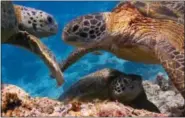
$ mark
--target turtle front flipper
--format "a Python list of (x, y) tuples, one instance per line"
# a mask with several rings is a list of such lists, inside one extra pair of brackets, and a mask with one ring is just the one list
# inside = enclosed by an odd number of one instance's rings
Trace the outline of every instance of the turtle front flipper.
[(60, 63), (60, 68), (62, 72), (66, 70), (66, 69), (77, 61), (82, 57), (91, 52), (98, 51), (96, 50), (102, 49), (102, 46), (97, 44), (98, 45), (93, 45), (86, 48), (78, 48), (69, 55), (68, 58)]
[(140, 93), (141, 94), (137, 96), (137, 99), (134, 99), (131, 103), (132, 107), (139, 109), (143, 109), (154, 112), (159, 113), (160, 113), (160, 111), (155, 104), (150, 101), (151, 100), (148, 100), (146, 93), (143, 87), (142, 88), (143, 91)]
[(162, 36), (161, 36), (157, 38), (161, 39), (159, 40), (161, 41), (157, 42), (156, 49), (156, 53), (162, 65), (168, 74), (169, 77), (175, 86), (179, 91), (182, 95), (185, 100), (185, 85), (184, 68), (185, 70), (184, 63), (184, 46), (181, 48), (176, 48), (167, 40)]
[[(94, 52), (93, 51), (97, 49), (95, 48), (91, 48), (93, 49), (87, 48), (78, 48), (72, 52), (67, 58), (67, 59), (60, 62), (59, 61), (60, 70), (63, 72), (76, 62), (86, 54), (90, 52)], [(52, 72), (51, 74), (50, 72), (50, 77), (53, 78), (55, 77)]]
[(16, 34), (11, 37), (4, 43), (9, 44), (10, 44), (25, 48), (30, 51), (39, 56), (47, 65), (52, 73), (52, 75), (56, 78), (58, 85), (59, 86), (63, 84), (64, 82), (63, 75), (56, 60), (55, 59), (55, 58), (46, 46), (36, 37), (27, 33), (28, 32), (21, 31), (20, 32)]
[[(86, 48), (78, 48), (71, 53), (67, 58), (67, 59), (63, 61), (60, 63), (59, 64), (61, 71), (64, 72), (67, 68), (73, 64), (81, 58), (87, 54), (91, 52), (97, 51), (99, 49), (103, 49), (101, 47), (103, 46), (99, 45), (93, 45), (91, 46), (90, 46)], [(53, 79), (54, 76), (51, 72), (50, 77), (52, 77)]]

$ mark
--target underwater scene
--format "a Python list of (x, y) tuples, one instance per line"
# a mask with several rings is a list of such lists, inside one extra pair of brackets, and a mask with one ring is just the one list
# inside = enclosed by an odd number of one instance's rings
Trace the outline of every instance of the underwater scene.
[[(91, 101), (95, 100), (93, 96), (98, 96), (100, 94), (102, 99), (107, 98), (111, 96), (110, 100), (117, 100), (122, 103), (130, 105), (135, 109), (144, 109), (154, 113), (146, 113), (143, 111), (139, 111), (134, 115), (139, 117), (141, 112), (146, 116), (181, 116), (185, 111), (183, 107), (184, 103), (184, 75), (184, 66), (179, 64), (184, 64), (184, 53), (181, 49), (184, 45), (184, 27), (184, 15), (181, 10), (184, 9), (184, 2), (159, 2), (160, 5), (151, 2), (149, 11), (145, 10), (146, 2), (131, 3), (116, 1), (12, 1), (10, 7), (5, 2), (0, 4), (8, 6), (0, 10), (6, 15), (1, 21), (3, 32), (1, 32), (2, 37), (1, 54), (1, 81), (5, 91), (10, 91), (12, 85), (6, 89), (6, 84), (14, 85), (20, 88), (15, 89), (21, 96), (25, 96), (24, 91), (36, 100), (38, 96), (43, 102), (37, 104), (46, 107), (45, 102), (53, 107), (50, 115), (50, 107), (38, 114), (34, 111), (25, 115), (25, 114), (11, 112), (11, 115), (7, 113), (9, 107), (7, 102), (2, 108), (7, 112), (2, 116), (119, 116), (130, 116), (123, 110), (116, 110), (122, 108), (127, 109), (120, 105), (114, 107), (115, 103), (102, 102), (102, 111), (82, 113), (80, 110), (83, 103), (76, 103), (66, 106), (61, 106), (56, 103), (58, 105), (56, 109), (52, 106), (55, 102), (49, 100), (69, 101), (70, 97), (76, 97), (83, 93)], [(18, 29), (19, 34), (14, 31), (16, 22), (15, 18), (18, 22)], [(92, 94), (92, 99), (84, 92), (88, 89)], [(107, 82), (104, 86), (99, 79), (102, 77)], [(152, 37), (159, 38), (154, 41), (147, 41)], [(98, 95), (94, 95), (93, 91), (98, 91), (102, 90)], [(87, 111), (92, 107), (87, 105), (84, 109)], [(178, 109), (176, 111), (169, 109), (174, 106)], [(98, 103), (94, 103), (92, 109), (94, 109)], [(168, 61), (175, 65), (168, 65)], [(14, 9), (16, 15), (10, 10)], [(179, 15), (173, 15), (178, 11)], [(129, 31), (129, 35), (123, 33)], [(176, 39), (169, 39), (174, 37), (179, 37)], [(74, 112), (66, 112), (71, 110), (72, 108)], [(104, 91), (104, 88), (111, 89)], [(20, 104), (17, 101), (13, 104)], [(171, 82), (169, 77), (173, 77)], [(165, 106), (160, 106), (165, 102)], [(80, 115), (75, 112), (80, 111)], [(8, 16), (5, 11), (8, 10)], [(57, 112), (58, 107), (61, 109)], [(147, 28), (142, 30), (139, 28)], [(112, 78), (118, 79), (108, 80)], [(99, 82), (97, 86), (96, 80)], [(7, 38), (12, 33), (11, 37)], [(174, 43), (171, 47), (171, 42)], [(173, 55), (170, 53), (174, 51)], [(128, 86), (132, 88), (127, 89)], [(151, 25), (158, 24), (155, 26)], [(43, 99), (48, 98), (48, 100)]]
[[(141, 75), (146, 79), (154, 79), (158, 73), (165, 73), (163, 69), (160, 65), (148, 65), (126, 61), (127, 60), (120, 59), (113, 55), (107, 52), (104, 52), (100, 55), (93, 54), (89, 54), (84, 57), (78, 62), (76, 63), (66, 71), (64, 75), (65, 81), (64, 85), (62, 87), (58, 88), (55, 80), (50, 78), (49, 74), (50, 74), (48, 69), (45, 65), (43, 61), (36, 56), (31, 53), (27, 52), (27, 50), (22, 50), (21, 48), (8, 45), (2, 45), (2, 82), (5, 83), (14, 84), (19, 86), (23, 88), (27, 91), (34, 96), (41, 96), (46, 97), (57, 98), (62, 92), (76, 81), (81, 77), (97, 70), (108, 67), (116, 69), (128, 73), (133, 73)], [(62, 31), (65, 25), (73, 19), (81, 15), (85, 15), (90, 13), (94, 13), (103, 12), (109, 11), (114, 8), (118, 1), (112, 2), (114, 1), (105, 1), (99, 2), (101, 1), (94, 2), (90, 1), (70, 2), (72, 1), (66, 2), (53, 2), (49, 1), (45, 2), (33, 1), (27, 2), (29, 1), (14, 1), (14, 4), (22, 5), (38, 9), (43, 10), (53, 15), (58, 23), (58, 30), (57, 34), (50, 37), (43, 38), (43, 43), (48, 46), (55, 55), (58, 61), (65, 59), (72, 51), (75, 48), (63, 42), (61, 38)]]

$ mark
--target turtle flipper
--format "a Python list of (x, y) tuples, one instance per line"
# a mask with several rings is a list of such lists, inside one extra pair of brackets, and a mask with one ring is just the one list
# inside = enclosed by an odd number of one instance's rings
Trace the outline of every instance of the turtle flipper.
[[(78, 48), (71, 53), (66, 60), (60, 62), (59, 65), (62, 72), (64, 72), (67, 68), (73, 64), (81, 58), (87, 54), (98, 50), (102, 50), (103, 49), (105, 50), (109, 47), (104, 46), (100, 44), (95, 44), (95, 45), (93, 44), (86, 48)], [(50, 77), (53, 78), (54, 78), (54, 75), (50, 74)]]
[(160, 41), (156, 46), (156, 53), (162, 65), (168, 74), (169, 77), (172, 81), (175, 86), (179, 91), (182, 95), (185, 100), (185, 84), (184, 71), (185, 67), (184, 62), (184, 48), (180, 49), (176, 48), (168, 42), (169, 41), (164, 39), (166, 38), (159, 37)]
[(14, 45), (25, 48), (30, 51), (37, 55), (41, 58), (42, 58), (44, 62), (45, 62), (56, 79), (59, 87), (61, 85), (64, 83), (63, 75), (62, 72), (61, 72), (57, 62), (56, 62), (55, 58), (46, 46), (36, 37), (27, 33), (28, 32), (21, 31), (20, 32), (14, 35), (5, 42), (5, 43)]
[(149, 100), (148, 99), (145, 91), (143, 87), (142, 86), (142, 90), (143, 90), (139, 96), (137, 96), (137, 99), (133, 100), (131, 103), (132, 107), (139, 109), (143, 109), (153, 112), (160, 113), (160, 111), (155, 104), (154, 104)]
[[(66, 60), (60, 62), (59, 65), (61, 71), (64, 72), (67, 68), (73, 64), (86, 54), (90, 52), (89, 51), (92, 49), (80, 48), (78, 48), (70, 54)], [(52, 72), (50, 75), (51, 78), (54, 78), (54, 76)], [(95, 50), (94, 47), (93, 50)]]
[[(97, 51), (102, 46), (97, 45), (95, 46), (91, 46), (87, 48), (78, 48), (71, 53), (66, 60), (60, 62), (59, 65), (62, 72), (63, 72), (70, 66), (80, 59), (80, 58), (84, 56), (88, 53), (95, 51)], [(54, 76), (51, 72), (50, 77), (53, 78), (54, 78)]]
[(96, 51), (99, 49), (103, 49), (101, 47), (101, 45), (92, 45), (94, 46), (90, 46), (86, 48), (78, 48), (70, 54), (66, 60), (61, 62), (59, 65), (62, 72), (66, 70), (66, 69), (77, 61), (82, 57), (86, 55), (86, 54), (91, 52)]

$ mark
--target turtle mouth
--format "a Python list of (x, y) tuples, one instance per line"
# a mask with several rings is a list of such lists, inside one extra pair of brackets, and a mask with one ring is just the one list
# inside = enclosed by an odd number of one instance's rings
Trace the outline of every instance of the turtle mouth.
[(79, 47), (86, 47), (91, 43), (87, 41), (86, 40), (85, 38), (70, 34), (69, 33), (64, 31), (62, 34), (62, 40), (66, 43), (72, 46)]
[[(54, 31), (52, 32), (50, 31), (40, 30), (36, 32), (33, 32), (34, 35), (40, 38), (49, 37), (54, 35), (58, 32)], [(31, 32), (30, 31), (30, 33), (31, 33)]]
[(78, 41), (78, 37), (74, 36), (69, 36), (68, 33), (64, 32), (62, 36), (62, 39), (66, 42), (77, 42)]
[(56, 34), (58, 31), (58, 25), (56, 24), (52, 25), (50, 25), (48, 30), (46, 32), (50, 33), (51, 34)]
[(66, 42), (69, 36), (67, 32), (63, 32), (62, 35), (62, 40)]
[(56, 33), (57, 35), (58, 29), (57, 25), (53, 25), (55, 26), (50, 26), (49, 28), (45, 28), (35, 27), (36, 30), (32, 31), (33, 30), (28, 29), (25, 31), (29, 31), (29, 32), (34, 34), (36, 36), (40, 38), (51, 36), (55, 35)]
[(38, 27), (37, 30), (41, 32), (45, 32), (51, 34), (56, 34), (58, 31), (58, 24), (56, 22), (55, 24), (50, 24), (45, 26), (47, 27)]
[(54, 24), (53, 27), (50, 28), (50, 32), (53, 33), (57, 33), (58, 31), (58, 24)]
[(63, 41), (69, 43), (77, 43), (78, 42), (78, 38), (79, 37), (70, 35), (66, 32), (63, 32), (62, 37)]

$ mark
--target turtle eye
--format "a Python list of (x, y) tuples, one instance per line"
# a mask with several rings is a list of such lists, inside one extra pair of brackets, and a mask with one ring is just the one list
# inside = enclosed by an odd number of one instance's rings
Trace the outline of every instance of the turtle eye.
[(49, 23), (52, 23), (53, 21), (51, 17), (49, 16), (48, 15), (47, 19)]

